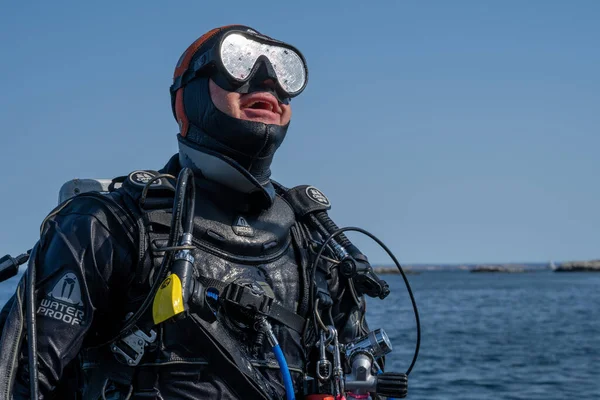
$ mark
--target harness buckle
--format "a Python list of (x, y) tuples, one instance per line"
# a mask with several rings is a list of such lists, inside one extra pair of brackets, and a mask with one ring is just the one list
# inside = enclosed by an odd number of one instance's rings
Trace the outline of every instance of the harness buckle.
[(145, 347), (155, 342), (157, 335), (155, 330), (151, 329), (149, 334), (147, 334), (141, 330), (137, 329), (128, 335), (120, 339), (111, 345), (111, 351), (117, 355), (120, 361), (124, 361), (128, 366), (135, 366), (139, 364), (145, 352)]
[(251, 287), (234, 283), (230, 283), (225, 289), (223, 296), (226, 301), (244, 309), (252, 310), (261, 314), (268, 315), (274, 300), (273, 298), (265, 294), (263, 290), (257, 287)]

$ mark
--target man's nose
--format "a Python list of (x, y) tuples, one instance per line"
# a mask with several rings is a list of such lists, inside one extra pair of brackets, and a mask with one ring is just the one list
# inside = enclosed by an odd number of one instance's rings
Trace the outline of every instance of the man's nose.
[(272, 78), (271, 80), (270, 78), (265, 80), (261, 83), (261, 86), (267, 88), (271, 89), (275, 89), (276, 87), (276, 85)]

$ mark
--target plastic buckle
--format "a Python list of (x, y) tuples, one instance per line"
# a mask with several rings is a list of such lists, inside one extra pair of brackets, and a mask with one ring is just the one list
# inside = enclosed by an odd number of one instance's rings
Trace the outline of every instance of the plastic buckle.
[(127, 365), (132, 366), (138, 365), (142, 358), (145, 352), (145, 347), (150, 344), (154, 343), (157, 337), (156, 331), (151, 330), (149, 335), (139, 329), (138, 329), (118, 341), (112, 344), (111, 351), (123, 359)]
[(242, 308), (254, 310), (262, 314), (268, 314), (273, 303), (274, 299), (266, 295), (260, 290), (234, 283), (231, 284), (225, 289), (224, 296), (226, 300)]

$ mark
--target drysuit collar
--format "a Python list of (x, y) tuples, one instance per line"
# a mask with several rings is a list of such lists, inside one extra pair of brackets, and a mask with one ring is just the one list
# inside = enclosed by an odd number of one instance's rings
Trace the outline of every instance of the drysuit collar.
[(212, 194), (218, 198), (220, 203), (225, 202), (230, 206), (240, 211), (245, 211), (270, 208), (275, 198), (275, 188), (270, 181), (263, 185), (232, 159), (227, 160), (222, 154), (210, 152), (206, 149), (197, 149), (194, 144), (179, 136), (179, 153), (173, 156), (163, 169), (167, 173), (177, 176), (182, 167), (189, 167), (194, 171), (197, 188)]

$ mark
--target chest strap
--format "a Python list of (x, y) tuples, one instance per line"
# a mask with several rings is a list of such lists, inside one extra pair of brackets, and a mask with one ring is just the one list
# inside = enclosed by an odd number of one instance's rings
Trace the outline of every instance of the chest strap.
[(200, 277), (200, 282), (207, 288), (214, 288), (218, 290), (220, 294), (220, 299), (224, 301), (226, 306), (230, 306), (242, 308), (273, 319), (298, 333), (302, 333), (306, 319), (287, 308), (274, 299), (271, 288), (265, 283), (260, 284), (261, 288), (252, 287), (247, 285), (242, 285), (234, 282), (227, 283), (211, 278)]

